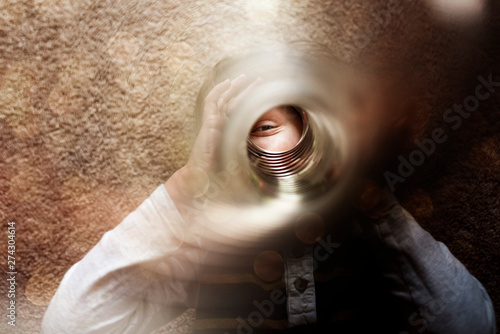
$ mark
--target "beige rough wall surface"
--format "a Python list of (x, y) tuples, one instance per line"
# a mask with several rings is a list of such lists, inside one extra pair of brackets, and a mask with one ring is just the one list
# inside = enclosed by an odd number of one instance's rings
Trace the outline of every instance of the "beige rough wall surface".
[[(405, 85), (421, 82), (425, 86), (420, 101), (427, 111), (414, 132), (417, 137), (441, 123), (442, 112), (468, 95), (475, 86), (477, 76), (493, 73), (499, 82), (498, 47), (499, 10), (493, 4), (487, 8), (483, 25), (445, 24), (434, 19), (429, 8), (420, 2), (405, 0), (384, 1), (312, 0), (235, 1), (71, 0), (0, 0), (0, 222), (1, 276), (6, 274), (7, 221), (16, 222), (17, 319), (15, 328), (7, 325), (5, 319), (6, 295), (2, 293), (0, 333), (39, 333), (41, 318), (64, 273), (98, 241), (104, 232), (114, 227), (188, 159), (194, 119), (193, 110), (197, 92), (210, 68), (220, 59), (253, 46), (280, 42), (315, 41), (328, 46), (336, 57), (352, 65), (360, 65), (382, 75), (403, 75), (409, 78)], [(400, 198), (422, 223), (451, 249), (485, 285), (499, 310), (498, 267), (500, 253), (498, 244), (500, 151), (499, 95), (494, 93), (455, 135), (415, 176), (400, 188)], [(160, 333), (189, 333), (189, 321), (195, 314), (189, 311)], [(5, 292), (6, 280), (2, 279), (0, 286)]]

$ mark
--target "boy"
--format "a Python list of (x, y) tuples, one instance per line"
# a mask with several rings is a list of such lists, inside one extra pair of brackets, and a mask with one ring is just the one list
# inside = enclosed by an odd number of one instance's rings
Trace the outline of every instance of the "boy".
[[(188, 216), (192, 198), (204, 195), (193, 181), (204, 173), (208, 175), (214, 168), (216, 146), (221, 137), (223, 126), (234, 105), (257, 81), (247, 86), (247, 78), (243, 76), (217, 84), (208, 94), (204, 104), (202, 125), (189, 161), (112, 231), (107, 232), (96, 246), (66, 274), (45, 315), (42, 328), (43, 333), (149, 333), (167, 323), (188, 308), (198, 308), (194, 331), (202, 333), (262, 333), (295, 332), (362, 333), (371, 332), (394, 333), (496, 333), (491, 301), (483, 287), (444, 246), (426, 232), (390, 196), (367, 207), (372, 219), (357, 215), (364, 239), (351, 234), (352, 223), (345, 231), (318, 228), (317, 238), (301, 238), (300, 234), (288, 235), (286, 230), (269, 250), (243, 250), (237, 246), (226, 245), (223, 250), (214, 243), (206, 242)], [(285, 108), (277, 107), (265, 114), (252, 127), (249, 139), (262, 148), (279, 151), (293, 148), (302, 131), (300, 122), (286, 117)], [(308, 217), (307, 222), (315, 221), (321, 226), (321, 217)], [(331, 238), (343, 234), (342, 245)]]

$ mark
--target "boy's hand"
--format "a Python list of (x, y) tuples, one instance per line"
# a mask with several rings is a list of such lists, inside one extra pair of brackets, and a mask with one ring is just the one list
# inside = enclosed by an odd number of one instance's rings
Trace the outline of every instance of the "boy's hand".
[(190, 168), (200, 168), (207, 173), (215, 170), (215, 156), (218, 145), (222, 137), (222, 133), (227, 119), (235, 105), (240, 98), (239, 92), (243, 87), (247, 80), (246, 75), (242, 74), (232, 81), (229, 79), (217, 85), (210, 91), (205, 99), (205, 104), (203, 114), (203, 119), (201, 128), (196, 140), (188, 162), (185, 167)]
[(214, 87), (208, 94), (205, 100), (202, 125), (189, 159), (186, 165), (174, 173), (165, 184), (165, 186), (172, 199), (183, 216), (185, 212), (181, 207), (189, 207), (191, 200), (195, 198), (202, 196), (208, 188), (209, 180), (209, 174), (216, 171), (216, 160), (215, 162), (217, 148), (222, 138), (222, 134), (228, 117), (243, 97), (247, 95), (250, 90), (260, 83), (261, 79), (257, 79), (243, 90), (247, 82), (247, 76), (243, 74), (232, 80), (225, 80)]

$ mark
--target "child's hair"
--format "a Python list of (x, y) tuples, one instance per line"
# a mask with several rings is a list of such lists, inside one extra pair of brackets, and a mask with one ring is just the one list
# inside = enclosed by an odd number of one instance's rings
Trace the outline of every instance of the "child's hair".
[(228, 69), (231, 68), (230, 64), (239, 60), (243, 56), (239, 56), (235, 57), (231, 57), (225, 58), (218, 62), (211, 70), (209, 74), (202, 85), (197, 96), (194, 115), (195, 115), (195, 133), (197, 133), (201, 127), (202, 117), (206, 97), (211, 90), (220, 82), (216, 81), (221, 78), (233, 78), (228, 76)]
[[(269, 71), (273, 71), (273, 67), (272, 62), (261, 61), (260, 60), (275, 56), (286, 56), (288, 61), (293, 61), (300, 62), (306, 57), (322, 59), (327, 59), (332, 62), (339, 64), (338, 60), (326, 46), (320, 44), (301, 41), (286, 44), (252, 48), (250, 51), (224, 58), (217, 63), (210, 71), (207, 77), (201, 87), (197, 96), (194, 115), (195, 115), (195, 134), (201, 129), (202, 115), (206, 97), (215, 85), (227, 79), (233, 79), (242, 73), (246, 74), (251, 82), (260, 76), (265, 76)], [(260, 65), (257, 67), (250, 67), (253, 62)]]

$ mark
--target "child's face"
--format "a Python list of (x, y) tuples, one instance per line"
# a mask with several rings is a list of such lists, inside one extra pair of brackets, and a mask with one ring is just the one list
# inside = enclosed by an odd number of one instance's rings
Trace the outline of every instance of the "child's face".
[(279, 106), (273, 108), (260, 117), (253, 125), (249, 135), (250, 140), (256, 145), (261, 148), (268, 151), (277, 152), (289, 150), (295, 146), (301, 138), (303, 129), (302, 119), (298, 112), (292, 108), (287, 106)]

